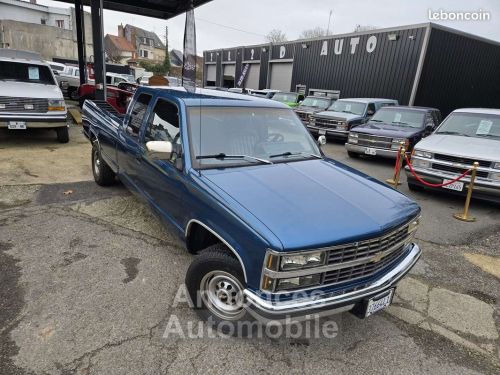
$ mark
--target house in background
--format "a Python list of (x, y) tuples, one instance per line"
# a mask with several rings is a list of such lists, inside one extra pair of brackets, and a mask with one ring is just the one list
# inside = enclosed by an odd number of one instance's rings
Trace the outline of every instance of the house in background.
[(107, 59), (111, 62), (116, 63), (127, 65), (131, 59), (136, 59), (137, 55), (136, 50), (133, 44), (129, 42), (126, 38), (118, 36), (107, 34), (104, 39), (104, 43), (106, 54)]
[(135, 48), (138, 60), (145, 60), (152, 63), (160, 63), (164, 61), (166, 54), (165, 49), (166, 49), (165, 45), (161, 40), (156, 33), (152, 32), (127, 24), (126, 26), (120, 25), (118, 27), (118, 36), (121, 36), (127, 39)]

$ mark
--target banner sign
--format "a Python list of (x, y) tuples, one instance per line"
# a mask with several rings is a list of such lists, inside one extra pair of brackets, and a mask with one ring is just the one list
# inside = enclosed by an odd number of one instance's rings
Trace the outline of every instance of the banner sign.
[(236, 85), (237, 88), (241, 88), (243, 85), (247, 76), (248, 72), (250, 68), (250, 64), (248, 63), (246, 63), (243, 68), (240, 77), (237, 82)]
[(182, 86), (189, 92), (194, 92), (196, 88), (196, 37), (195, 22), (194, 9), (191, 9), (186, 12), (186, 18), (184, 38), (184, 53), (183, 57), (182, 80)]

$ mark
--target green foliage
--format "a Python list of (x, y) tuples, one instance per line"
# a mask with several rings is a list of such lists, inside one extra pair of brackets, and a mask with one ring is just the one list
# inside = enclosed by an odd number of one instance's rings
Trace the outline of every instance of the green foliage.
[(147, 71), (151, 72), (156, 75), (160, 75), (164, 76), (168, 74), (170, 72), (171, 66), (169, 57), (168, 54), (163, 62), (164, 63), (155, 64), (145, 61), (141, 61), (140, 60), (139, 65)]

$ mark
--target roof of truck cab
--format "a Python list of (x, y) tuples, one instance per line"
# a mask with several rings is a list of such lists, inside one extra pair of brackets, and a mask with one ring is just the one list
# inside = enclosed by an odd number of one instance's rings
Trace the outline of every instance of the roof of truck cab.
[(398, 101), (393, 99), (373, 98), (342, 98), (337, 100), (344, 101), (350, 101), (363, 103), (380, 102), (396, 102)]
[(463, 109), (458, 109), (452, 112), (455, 113), (466, 113), (485, 114), (496, 115), (500, 115), (500, 109), (480, 108), (461, 108)]
[(434, 111), (439, 111), (438, 109), (430, 107), (416, 106), (408, 106), (399, 105), (395, 106), (387, 106), (382, 108), (385, 110), (394, 110), (401, 109), (419, 111), (425, 112)]
[(215, 90), (197, 88), (193, 94), (189, 92), (183, 87), (147, 86), (149, 87), (142, 87), (137, 91), (144, 92), (148, 92), (152, 94), (160, 93), (160, 95), (165, 94), (165, 96), (172, 96), (180, 99), (184, 102), (186, 106), (192, 107), (203, 106), (208, 107), (212, 106), (231, 107), (255, 107), (266, 108), (289, 109), (291, 108), (285, 104), (264, 98), (254, 96)]

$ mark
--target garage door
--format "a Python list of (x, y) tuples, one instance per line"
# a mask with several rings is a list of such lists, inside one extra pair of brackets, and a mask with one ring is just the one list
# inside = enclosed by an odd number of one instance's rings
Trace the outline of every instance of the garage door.
[(244, 84), (245, 88), (258, 89), (259, 89), (260, 66), (260, 64), (250, 64), (250, 68), (247, 74), (245, 85)]
[(284, 91), (290, 91), (291, 87), (292, 75), (293, 63), (273, 63), (271, 66), (271, 75), (270, 88), (272, 89)]
[(207, 71), (207, 76), (206, 80), (215, 82), (216, 80), (216, 65), (214, 64), (209, 64), (211, 65), (206, 65)]
[(235, 64), (225, 64), (223, 70), (223, 75), (229, 77), (233, 77), (234, 80), (235, 74)]

